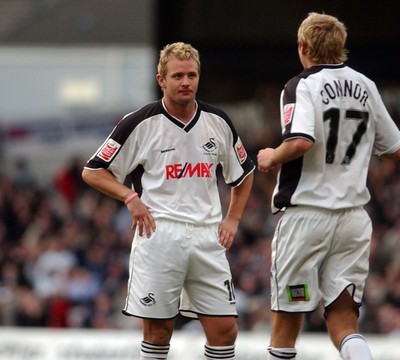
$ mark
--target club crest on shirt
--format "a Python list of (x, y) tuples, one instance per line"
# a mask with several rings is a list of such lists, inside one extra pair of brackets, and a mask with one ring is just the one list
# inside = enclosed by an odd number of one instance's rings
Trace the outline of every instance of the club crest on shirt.
[(245, 149), (242, 143), (240, 138), (239, 137), (235, 145), (235, 151), (241, 164), (243, 164), (245, 161), (247, 157), (247, 154)]
[(208, 142), (207, 142), (203, 145), (202, 146), (203, 149), (209, 153), (216, 152), (217, 148), (217, 146), (214, 138), (210, 138)]
[(121, 145), (114, 140), (112, 139), (108, 139), (107, 141), (100, 150), (97, 155), (98, 157), (107, 162), (110, 162), (115, 155), (118, 150), (121, 146)]
[(294, 103), (290, 103), (285, 105), (283, 111), (283, 125), (285, 126), (291, 122), (292, 120), (295, 105)]

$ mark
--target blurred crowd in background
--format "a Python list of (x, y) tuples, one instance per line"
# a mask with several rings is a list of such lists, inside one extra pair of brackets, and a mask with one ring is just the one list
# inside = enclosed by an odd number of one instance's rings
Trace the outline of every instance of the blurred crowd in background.
[[(123, 203), (112, 200), (84, 184), (81, 179), (81, 171), (87, 159), (76, 156), (61, 166), (48, 181), (48, 185), (39, 184), (31, 170), (28, 157), (16, 162), (12, 174), (0, 174), (0, 325), (28, 327), (119, 329), (138, 329), (142, 324), (137, 318), (123, 316), (121, 311), (124, 306), (128, 273), (128, 261), (132, 240), (131, 219)], [(369, 187), (372, 198), (366, 208), (373, 220), (374, 228), (371, 250), (370, 273), (360, 313), (360, 325), (363, 332), (386, 334), (400, 333), (400, 200), (400, 163), (374, 158), (370, 166)], [(279, 215), (272, 215), (270, 208), (270, 199), (275, 183), (276, 173), (262, 174), (256, 171), (253, 189), (234, 244), (228, 254), (233, 274), (239, 315), (239, 327), (241, 331), (269, 331), (270, 322), (269, 295), (270, 244)], [(272, 97), (269, 106), (264, 97), (257, 127), (252, 119), (243, 118), (237, 128), (254, 162), (259, 149), (268, 146), (276, 146), (280, 141), (278, 98)], [(307, 315), (304, 326), (306, 331), (325, 331), (322, 308)], [(225, 209), (229, 201), (230, 189), (220, 180), (221, 200)], [(178, 316), (176, 327), (182, 329), (195, 329), (197, 321), (186, 321)], [(400, 127), (400, 117), (395, 107), (388, 109)], [(230, 114), (234, 120), (239, 118), (238, 114)]]

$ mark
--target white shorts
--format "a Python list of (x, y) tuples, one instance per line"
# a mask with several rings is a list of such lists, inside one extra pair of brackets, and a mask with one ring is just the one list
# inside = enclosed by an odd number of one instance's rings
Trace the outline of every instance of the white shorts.
[(226, 249), (218, 243), (218, 225), (204, 226), (197, 226), (190, 224), (162, 219), (156, 219), (157, 228), (150, 238), (135, 235), (132, 247), (130, 261), (130, 275), (128, 285), (128, 291), (124, 314), (143, 318), (164, 319), (174, 318), (180, 312), (186, 316), (196, 318), (198, 314), (214, 316), (237, 316), (235, 298), (230, 268), (226, 256)]
[(332, 303), (346, 288), (350, 293), (355, 301), (360, 305), (369, 268), (370, 243), (372, 232), (372, 227), (370, 219), (367, 213), (362, 207), (342, 210), (327, 210), (311, 207), (297, 206), (286, 210), (277, 226), (272, 243), (271, 290), (271, 309), (276, 311), (297, 312), (306, 312), (315, 310), (320, 300), (325, 308)]

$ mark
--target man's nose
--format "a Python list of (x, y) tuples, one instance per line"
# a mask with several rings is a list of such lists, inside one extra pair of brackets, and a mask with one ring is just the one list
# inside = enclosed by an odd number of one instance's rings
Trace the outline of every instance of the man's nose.
[(184, 76), (182, 79), (182, 85), (186, 86), (190, 84), (189, 78), (188, 76)]

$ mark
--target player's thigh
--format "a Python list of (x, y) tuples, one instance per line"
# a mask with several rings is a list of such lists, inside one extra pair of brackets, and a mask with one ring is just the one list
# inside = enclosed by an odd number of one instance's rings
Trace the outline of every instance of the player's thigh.
[(186, 273), (188, 255), (184, 233), (185, 229), (184, 224), (161, 220), (157, 220), (157, 231), (152, 234), (150, 238), (137, 236), (135, 239), (131, 255), (130, 272), (130, 277), (128, 287), (127, 305), (125, 312), (132, 315), (147, 318), (171, 318), (177, 315), (180, 295), (183, 285)]
[(208, 226), (197, 229), (196, 237), (191, 251), (189, 268), (184, 286), (185, 290), (182, 295), (181, 312), (186, 315), (189, 312), (197, 314), (216, 316), (237, 316), (236, 303), (231, 271), (226, 255), (226, 249), (218, 243), (217, 225), (213, 226)]
[(333, 237), (335, 226), (335, 218), (330, 211), (307, 207), (295, 207), (287, 210), (278, 223), (272, 243), (271, 290), (271, 309), (277, 311), (299, 312), (315, 310), (320, 299), (319, 288), (319, 270), (330, 247), (330, 241)]
[(356, 303), (360, 303), (361, 301), (369, 268), (370, 245), (372, 230), (371, 220), (365, 210), (361, 208), (348, 209), (343, 211), (338, 221), (336, 233), (329, 255), (321, 271), (321, 289), (324, 306), (327, 306), (338, 298), (345, 288), (349, 290), (348, 291)]

